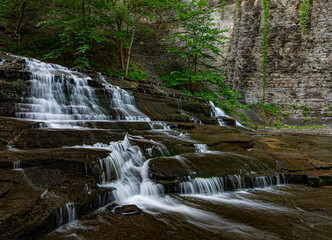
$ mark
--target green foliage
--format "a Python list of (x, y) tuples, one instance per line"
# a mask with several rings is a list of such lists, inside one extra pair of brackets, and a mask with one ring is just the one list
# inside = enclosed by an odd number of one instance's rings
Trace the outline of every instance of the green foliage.
[[(276, 118), (280, 118), (281, 116), (281, 109), (277, 106), (274, 104), (266, 104), (258, 103), (256, 104), (252, 104), (251, 106), (255, 107), (261, 111), (266, 115)], [(262, 115), (261, 117), (263, 117)]]
[(295, 104), (293, 104), (290, 106), (294, 109), (298, 109), (299, 107)]
[(265, 104), (266, 99), (266, 95), (267, 75), (268, 56), (269, 44), (269, 35), (270, 29), (269, 20), (269, 16), (270, 0), (264, 0), (262, 1), (263, 7), (262, 5), (263, 13), (263, 20), (262, 47), (262, 61), (263, 79), (263, 94), (262, 103)]
[(225, 7), (226, 3), (224, 2), (227, 0), (222, 0), (220, 1), (221, 15), (221, 20), (223, 20), (225, 16)]
[[(229, 85), (225, 84), (223, 76), (225, 73), (219, 68), (211, 65), (209, 62), (214, 62), (221, 56), (221, 51), (219, 45), (223, 45), (223, 40), (228, 39), (221, 34), (228, 30), (219, 30), (213, 22), (212, 14), (216, 10), (208, 8), (208, 0), (195, 0), (188, 2), (184, 2), (178, 6), (176, 13), (178, 17), (174, 18), (182, 30), (171, 35), (168, 39), (172, 46), (167, 49), (171, 53), (175, 53), (177, 58), (184, 63), (184, 68), (171, 72), (168, 76), (162, 77), (167, 86), (174, 87), (181, 89), (188, 94), (204, 98), (213, 102), (218, 106), (222, 108), (229, 113), (233, 112), (235, 107), (245, 107), (236, 100), (242, 95), (231, 90)], [(212, 83), (217, 88), (213, 91), (208, 89), (204, 86), (208, 83)]]
[(193, 94), (193, 96), (200, 97), (213, 102), (216, 106), (221, 108), (228, 114), (229, 114), (233, 115), (234, 113), (235, 108), (241, 108), (247, 110), (249, 110), (246, 106), (239, 103), (237, 99), (241, 96), (240, 94), (229, 89), (229, 86), (225, 84), (223, 87), (218, 87), (221, 91), (218, 93), (214, 93), (213, 91), (209, 90), (206, 88), (204, 89), (200, 92)]
[[(237, 116), (240, 120), (240, 122), (246, 124), (244, 125), (253, 126), (253, 124), (251, 120), (246, 113), (245, 113), (241, 111), (237, 110), (236, 112), (235, 110), (235, 116)], [(250, 110), (249, 108), (248, 110)]]
[(208, 0), (194, 0), (188, 3), (184, 2), (178, 7), (176, 20), (178, 24), (183, 30), (172, 34), (168, 39), (173, 45), (167, 49), (171, 53), (175, 53), (177, 58), (182, 59), (186, 65), (185, 69), (192, 69), (195, 75), (198, 71), (197, 67), (199, 66), (211, 69), (213, 67), (206, 62), (211, 61), (216, 61), (216, 57), (221, 56), (221, 51), (218, 45), (223, 45), (223, 40), (228, 39), (221, 34), (228, 30), (219, 30), (213, 22), (211, 15), (216, 10), (208, 8)]
[(127, 77), (133, 79), (139, 80), (143, 80), (143, 81), (148, 79), (147, 73), (138, 69), (134, 66), (131, 64), (130, 63), (129, 71), (127, 76), (125, 76), (125, 72), (122, 69), (118, 71), (103, 71), (109, 74), (118, 76), (123, 77)]
[(276, 119), (278, 120), (274, 121), (273, 125), (278, 129), (280, 129), (283, 125), (283, 123), (279, 120), (281, 119)]
[(48, 17), (49, 19), (45, 21), (39, 22), (37, 26), (46, 27), (52, 27), (57, 29), (61, 29), (59, 36), (62, 46), (59, 48), (53, 50), (44, 56), (44, 58), (56, 58), (65, 53), (70, 53), (74, 58), (74, 67), (78, 68), (91, 69), (88, 53), (92, 47), (92, 44), (107, 41), (107, 39), (104, 34), (100, 29), (100, 28), (104, 22), (103, 16), (104, 17), (102, 8), (105, 7), (103, 0), (86, 1), (84, 0), (72, 0), (68, 1), (60, 0), (55, 0), (57, 7), (49, 12)]
[(132, 65), (129, 69), (129, 74), (126, 76), (129, 78), (140, 80), (147, 80), (148, 78), (147, 73), (138, 69), (133, 66)]
[[(310, 6), (310, 0), (300, 0), (302, 1), (300, 6), (299, 17), (300, 29), (300, 33), (302, 34), (306, 31), (308, 23)], [(305, 38), (303, 35), (303, 39), (305, 40)]]
[(235, 20), (239, 19), (238, 18), (239, 10), (240, 3), (240, 0), (235, 0)]
[(301, 129), (299, 130), (308, 129), (322, 129), (327, 127), (323, 125), (317, 125), (307, 126), (303, 126), (295, 125), (293, 126), (289, 126), (286, 128), (293, 129)]

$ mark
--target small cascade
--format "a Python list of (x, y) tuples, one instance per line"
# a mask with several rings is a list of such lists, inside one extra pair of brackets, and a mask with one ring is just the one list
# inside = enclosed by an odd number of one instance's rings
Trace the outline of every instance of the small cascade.
[(219, 127), (220, 126), (226, 126), (226, 123), (221, 119), (220, 119), (218, 117), (229, 117), (230, 119), (230, 116), (226, 115), (224, 111), (217, 107), (215, 107), (214, 103), (211, 101), (209, 101), (209, 105), (211, 106), (211, 117), (215, 117), (217, 118), (218, 118), (218, 120)]
[(189, 117), (189, 122), (191, 123), (198, 124), (202, 124), (202, 122), (196, 118), (191, 117), (190, 119)]
[(178, 104), (178, 108), (179, 110), (183, 110), (182, 102), (181, 99), (177, 99)]
[(14, 146), (12, 145), (8, 145), (7, 147), (8, 151), (15, 151), (13, 152), (17, 151), (21, 151), (18, 149), (14, 148)]
[(229, 175), (224, 177), (202, 178), (195, 178), (189, 181), (184, 182), (179, 184), (180, 194), (204, 194), (211, 195), (230, 190), (233, 190), (247, 188), (266, 187), (280, 184), (285, 183), (285, 177), (281, 174), (277, 174), (279, 175), (269, 176), (249, 177), (241, 175)]
[(153, 130), (157, 130), (162, 131), (171, 130), (170, 124), (169, 126), (167, 123), (163, 122), (151, 122), (153, 121), (149, 122), (150, 128)]
[(59, 65), (46, 63), (33, 59), (24, 58), (20, 57), (20, 58), (25, 60), (27, 68), (31, 73), (31, 76), (29, 81), (30, 85), (28, 95), (22, 99), (24, 101), (16, 105), (17, 109), (16, 116), (20, 118), (24, 118), (34, 120), (57, 121), (80, 120), (105, 120), (109, 119), (98, 105), (94, 90), (87, 84), (90, 78), (82, 74), (70, 70)]
[(207, 194), (211, 195), (212, 194), (216, 194), (224, 191), (224, 182), (223, 178), (214, 177), (214, 178), (205, 179), (203, 178), (195, 178), (190, 181), (186, 182), (180, 184), (180, 193), (183, 194)]
[(114, 86), (108, 83), (105, 78), (102, 74), (99, 74), (99, 78), (103, 83), (106, 89), (108, 89), (112, 94), (111, 104), (111, 108), (115, 110), (117, 112), (117, 116), (115, 116), (114, 120), (136, 121), (152, 121), (148, 117), (136, 108), (135, 104), (135, 100), (133, 96), (127, 91), (117, 86)]
[(217, 107), (215, 107), (214, 103), (211, 101), (209, 101), (209, 105), (211, 106), (212, 113), (211, 111), (211, 117), (229, 117), (224, 111)]
[[(146, 160), (142, 152), (139, 147), (130, 143), (130, 138), (127, 134), (124, 139), (124, 140), (116, 142), (112, 142), (108, 145), (99, 143), (90, 146), (86, 145), (72, 147), (75, 148), (83, 148), (106, 149), (111, 151), (108, 157), (99, 160), (99, 165), (102, 170), (101, 177), (101, 186), (115, 188), (114, 195), (117, 203), (121, 204), (127, 199), (135, 195), (152, 196), (162, 196), (164, 192), (162, 185), (153, 183), (148, 176), (148, 168), (149, 160)], [(155, 147), (161, 146), (160, 144), (156, 144)]]
[(1, 59), (0, 60), (0, 66), (4, 64), (5, 60)]
[(197, 150), (197, 152), (203, 153), (208, 151), (208, 148), (206, 144), (194, 144), (194, 146)]
[(21, 162), (19, 159), (18, 161), (14, 161), (13, 164), (13, 169), (17, 170), (20, 169), (22, 168), (20, 168)]
[(61, 208), (57, 211), (56, 220), (56, 225), (59, 227), (67, 223), (74, 221), (76, 218), (76, 211), (74, 202), (67, 202), (65, 206)]

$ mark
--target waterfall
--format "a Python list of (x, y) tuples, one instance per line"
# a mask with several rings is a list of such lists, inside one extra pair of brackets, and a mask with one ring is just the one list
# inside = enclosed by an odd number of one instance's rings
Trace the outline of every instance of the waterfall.
[(16, 169), (20, 169), (21, 161), (19, 160), (15, 161), (13, 163), (13, 169), (18, 170)]
[[(164, 194), (164, 191), (162, 185), (153, 183), (148, 176), (148, 168), (149, 160), (146, 160), (140, 148), (130, 142), (130, 138), (127, 134), (122, 141), (114, 142), (107, 144), (103, 144), (99, 143), (92, 145), (75, 146), (71, 148), (83, 148), (106, 149), (112, 152), (107, 157), (99, 160), (99, 165), (102, 170), (101, 177), (101, 186), (115, 188), (114, 195), (116, 202), (120, 204), (127, 199), (135, 195), (152, 196), (160, 196)], [(161, 147), (160, 143), (156, 143), (153, 147)], [(151, 141), (152, 145), (155, 141)]]
[[(209, 151), (207, 145), (199, 143), (178, 132), (176, 137), (172, 136), (173, 131), (167, 123), (153, 122), (143, 113), (137, 109), (133, 95), (117, 86), (110, 85), (100, 73), (99, 78), (105, 88), (111, 95), (109, 106), (116, 114), (112, 116), (107, 115), (106, 111), (99, 106), (95, 91), (88, 84), (91, 79), (85, 75), (54, 64), (48, 64), (32, 59), (23, 58), (26, 62), (27, 68), (31, 73), (29, 92), (17, 106), (17, 117), (49, 123), (60, 122), (75, 124), (76, 120), (89, 121), (140, 121), (149, 122), (151, 129), (149, 134), (169, 140), (173, 137), (181, 140), (181, 144), (196, 148), (196, 154), (201, 155)], [(83, 148), (100, 149), (108, 151), (108, 156), (97, 161), (96, 169), (100, 170), (100, 179), (99, 186), (112, 189), (112, 198), (108, 195), (98, 197), (98, 206), (104, 206), (114, 199), (117, 204), (136, 204), (148, 211), (152, 209), (174, 212), (187, 216), (194, 222), (205, 224), (205, 221), (214, 222), (219, 226), (228, 223), (222, 221), (215, 215), (194, 207), (188, 206), (176, 200), (175, 196), (166, 196), (163, 185), (153, 182), (149, 177), (149, 164), (154, 154), (163, 156), (171, 155), (166, 146), (159, 142), (138, 136), (132, 136), (127, 133), (121, 141), (106, 143), (97, 143), (89, 145), (74, 146), (70, 148)], [(180, 194), (199, 194), (207, 196), (217, 194), (229, 190), (277, 185), (285, 182), (282, 175), (269, 176), (247, 177), (240, 174), (221, 177), (203, 178), (193, 178), (188, 181), (180, 183), (172, 183), (180, 189)], [(77, 214), (74, 202), (68, 202), (56, 212), (56, 225), (59, 226), (75, 220)], [(169, 157), (178, 160), (184, 168), (188, 169), (191, 176), (197, 175), (190, 168), (190, 159), (180, 155)], [(212, 110), (211, 116), (217, 117), (229, 117), (226, 113), (209, 102)], [(148, 142), (148, 147), (140, 149), (138, 142)], [(20, 167), (20, 161), (12, 163), (15, 170)], [(85, 185), (87, 194), (91, 193), (90, 187)], [(182, 102), (178, 99), (179, 109), (182, 110)], [(189, 120), (201, 124), (195, 117)], [(218, 119), (220, 126), (226, 125), (222, 120)], [(88, 173), (86, 164), (84, 172)], [(40, 197), (43, 198), (47, 191)]]
[(217, 107), (215, 107), (214, 103), (211, 101), (209, 101), (209, 105), (211, 106), (211, 117), (215, 117), (219, 120), (218, 121), (219, 126), (224, 126), (226, 125), (223, 120), (218, 118), (219, 117), (228, 117), (230, 116), (226, 115), (224, 111)]
[(47, 127), (72, 127), (76, 125), (75, 121), (104, 121), (113, 120), (136, 121), (151, 121), (148, 117), (137, 109), (135, 105), (135, 99), (129, 92), (119, 87), (108, 84), (103, 76), (99, 73), (99, 77), (105, 87), (111, 94), (110, 107), (115, 112), (114, 116), (107, 115), (105, 110), (99, 106), (95, 91), (89, 84), (91, 78), (83, 74), (58, 65), (41, 62), (35, 59), (13, 56), (14, 57), (25, 60), (27, 70), (32, 73), (28, 81), (29, 87), (26, 96), (22, 98), (22, 102), (16, 105), (16, 117), (32, 120), (45, 121)]
[(210, 195), (219, 193), (223, 192), (227, 190), (233, 190), (246, 188), (251, 187), (266, 187), (280, 184), (285, 182), (284, 176), (277, 174), (278, 175), (270, 176), (246, 177), (239, 175), (229, 175), (224, 177), (202, 178), (195, 178), (189, 181), (184, 182), (179, 184), (180, 194), (205, 194)]
[(208, 148), (206, 144), (194, 144), (194, 145), (197, 150), (197, 152), (203, 153), (208, 151)]
[(117, 86), (114, 86), (108, 83), (105, 78), (102, 74), (99, 74), (99, 78), (103, 83), (106, 89), (108, 89), (112, 94), (111, 105), (109, 106), (117, 112), (117, 116), (115, 116), (114, 120), (139, 121), (152, 121), (148, 117), (136, 108), (135, 104), (135, 100), (133, 96), (127, 91)]
[[(211, 101), (209, 101), (209, 105), (211, 106), (211, 117), (223, 117), (232, 118), (224, 112), (224, 111), (217, 107), (215, 107), (214, 103)], [(226, 124), (222, 119), (218, 119), (218, 122), (219, 126), (226, 126)], [(245, 128), (240, 122), (236, 121), (236, 126), (242, 127)]]
[(22, 99), (23, 102), (16, 105), (17, 109), (16, 116), (20, 118), (24, 118), (34, 120), (52, 120), (56, 121), (81, 120), (106, 120), (110, 118), (104, 114), (102, 109), (98, 105), (94, 90), (87, 84), (90, 78), (82, 74), (70, 70), (59, 65), (46, 63), (33, 59), (21, 58), (25, 60), (27, 69), (31, 72), (31, 76), (28, 82), (30, 84), (27, 96)]
[(57, 212), (56, 219), (56, 225), (59, 227), (67, 223), (74, 221), (76, 218), (76, 211), (74, 202), (67, 202), (64, 207), (60, 208)]

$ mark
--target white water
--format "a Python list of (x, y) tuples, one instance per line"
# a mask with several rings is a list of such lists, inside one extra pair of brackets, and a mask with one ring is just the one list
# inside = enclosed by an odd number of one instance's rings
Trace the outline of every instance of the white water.
[(110, 107), (117, 111), (117, 116), (116, 116), (112, 118), (116, 120), (137, 121), (152, 121), (148, 117), (136, 108), (135, 103), (135, 99), (132, 94), (125, 90), (120, 88), (120, 87), (109, 84), (106, 80), (103, 75), (99, 74), (99, 78), (103, 83), (106, 89), (107, 89), (112, 92), (112, 98)]
[(231, 117), (227, 115), (226, 115), (224, 111), (217, 107), (215, 107), (214, 103), (211, 101), (209, 101), (209, 103), (211, 107), (211, 117), (216, 117), (218, 120), (219, 126), (223, 126), (227, 125), (223, 122), (223, 120), (219, 118), (217, 117)]
[[(88, 85), (89, 77), (57, 65), (43, 63), (39, 61), (23, 58), (26, 60), (28, 69), (32, 72), (29, 96), (23, 99), (23, 103), (17, 104), (17, 117), (41, 121), (45, 121), (49, 126), (64, 127), (63, 122), (74, 121), (105, 121), (109, 120), (142, 121), (149, 121), (151, 120), (136, 108), (133, 96), (119, 87), (108, 84), (101, 74), (100, 77), (106, 89), (112, 93), (110, 107), (116, 111), (116, 116), (107, 116), (98, 105), (94, 90)], [(193, 225), (214, 231), (222, 230), (239, 233), (243, 235), (262, 236), (262, 233), (253, 228), (223, 219), (212, 212), (199, 209), (179, 202), (175, 197), (165, 196), (163, 186), (151, 181), (148, 174), (149, 159), (145, 158), (144, 151), (132, 143), (135, 137), (127, 135), (122, 141), (114, 142), (107, 144), (97, 143), (93, 145), (74, 146), (74, 148), (83, 148), (104, 149), (110, 152), (108, 157), (99, 160), (99, 166), (101, 170), (101, 187), (116, 188), (113, 192), (116, 202), (121, 205), (130, 204), (135, 204), (142, 209), (152, 214), (166, 213), (175, 213), (181, 216)], [(226, 189), (225, 178), (214, 178), (208, 179), (196, 178), (180, 185), (182, 194), (191, 194), (197, 196), (213, 196), (221, 193)], [(58, 211), (56, 223), (60, 226), (76, 219), (75, 205), (71, 201)], [(166, 138), (175, 137), (169, 133), (171, 128), (165, 123), (155, 123), (151, 122), (150, 126), (155, 131), (162, 131)], [(152, 157), (154, 149), (158, 149), (162, 155), (168, 154), (167, 149), (160, 143), (148, 139), (153, 146), (144, 150)], [(234, 175), (226, 178), (233, 183), (234, 189), (246, 187), (240, 176)], [(176, 137), (194, 142), (198, 153), (208, 152), (207, 146), (180, 135)], [(213, 115), (217, 117), (228, 116), (220, 109), (211, 104)], [(187, 159), (181, 156), (173, 156), (188, 169)], [(268, 185), (268, 179), (257, 179), (257, 185)], [(181, 101), (178, 106), (182, 108)], [(221, 120), (218, 124), (223, 125)]]
[(72, 202), (68, 202), (64, 207), (60, 208), (57, 212), (56, 222), (57, 226), (61, 226), (67, 223), (74, 221), (76, 218), (76, 213), (75, 204)]
[(105, 89), (111, 92), (110, 108), (114, 111), (114, 116), (109, 116), (104, 109), (99, 106), (95, 91), (88, 83), (92, 79), (81, 73), (73, 71), (59, 65), (41, 62), (35, 59), (30, 59), (21, 57), (13, 56), (17, 58), (24, 59), (26, 63), (27, 70), (31, 72), (31, 76), (28, 82), (30, 84), (28, 92), (25, 97), (22, 98), (22, 102), (16, 105), (17, 110), (16, 115), (19, 118), (38, 121), (46, 121), (44, 126), (54, 128), (74, 128), (81, 129), (77, 124), (78, 121), (84, 122), (117, 120), (128, 121), (151, 121), (148, 117), (137, 109), (135, 105), (135, 99), (130, 93), (122, 89), (117, 86), (113, 86), (107, 83), (104, 77), (100, 74), (100, 80), (103, 82)]
[(194, 144), (194, 145), (197, 150), (197, 152), (203, 153), (208, 151), (208, 148), (206, 144)]
[(267, 176), (251, 177), (251, 182), (250, 186), (246, 186), (244, 177), (241, 175), (229, 175), (224, 177), (202, 178), (195, 178), (191, 180), (186, 182), (180, 183), (180, 190), (181, 194), (195, 194), (212, 195), (221, 193), (227, 190), (242, 189), (248, 187), (267, 187), (275, 185), (280, 185), (281, 183), (285, 183), (283, 178), (281, 179), (280, 175), (271, 176)]
[(21, 161), (19, 160), (15, 161), (13, 163), (13, 169), (16, 170), (22, 170), (21, 165)]
[(23, 58), (26, 62), (27, 69), (31, 72), (31, 79), (28, 81), (30, 85), (28, 95), (22, 99), (22, 103), (17, 104), (17, 108), (16, 117), (34, 120), (44, 120), (48, 121), (53, 120), (59, 120), (63, 121), (68, 120), (106, 120), (110, 118), (104, 114), (102, 109), (98, 105), (94, 90), (87, 84), (90, 78), (82, 74), (70, 70), (59, 65), (45, 63), (34, 59)]
[[(232, 118), (224, 112), (224, 111), (217, 107), (215, 107), (214, 103), (211, 101), (209, 101), (209, 105), (211, 106), (211, 117), (223, 117)], [(218, 119), (219, 126), (226, 126), (226, 124), (222, 119)], [(236, 121), (236, 126), (237, 126), (245, 128), (240, 122)]]

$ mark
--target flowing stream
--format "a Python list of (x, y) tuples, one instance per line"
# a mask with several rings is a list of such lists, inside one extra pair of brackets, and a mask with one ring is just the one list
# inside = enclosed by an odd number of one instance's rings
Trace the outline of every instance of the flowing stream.
[[(288, 192), (288, 186), (282, 186), (285, 182), (283, 175), (260, 176), (251, 178), (252, 184), (247, 188), (243, 175), (230, 175), (222, 177), (202, 178), (189, 176), (187, 181), (179, 183), (180, 192), (175, 195), (166, 195), (163, 185), (154, 183), (149, 177), (149, 163), (154, 149), (158, 149), (160, 155), (165, 156), (169, 155), (167, 148), (162, 143), (139, 136), (126, 134), (123, 140), (107, 144), (97, 143), (91, 145), (75, 146), (71, 148), (80, 148), (105, 149), (110, 152), (108, 157), (99, 160), (99, 166), (102, 171), (100, 187), (116, 189), (113, 193), (116, 204), (121, 205), (135, 204), (145, 212), (153, 215), (170, 225), (177, 225), (209, 232), (214, 234), (223, 233), (227, 236), (231, 234), (237, 239), (280, 239), (277, 231), (262, 227), (255, 223), (249, 224), (238, 217), (238, 211), (244, 210), (244, 216), (250, 211), (255, 213), (263, 219), (268, 215), (275, 216), (296, 216), (302, 212), (293, 206), (289, 207), (265, 198), (263, 192), (268, 195), (283, 196)], [(112, 95), (109, 106), (115, 114), (112, 116), (107, 114), (106, 110), (100, 107), (94, 89), (89, 86), (90, 77), (57, 65), (44, 63), (37, 60), (24, 58), (28, 69), (31, 73), (29, 92), (17, 106), (16, 117), (37, 121), (44, 121), (48, 127), (70, 127), (75, 128), (75, 121), (141, 121), (150, 123), (151, 132), (156, 131), (166, 138), (180, 139), (196, 149), (197, 154), (204, 154), (209, 152), (207, 145), (195, 141), (172, 130), (164, 123), (151, 122), (149, 118), (136, 108), (134, 97), (128, 92), (116, 86), (109, 84), (101, 74), (99, 78), (103, 85)], [(69, 202), (57, 213), (57, 226), (76, 220), (75, 203)], [(220, 109), (215, 107), (211, 101), (211, 116), (220, 117), (229, 117)], [(143, 149), (134, 143), (138, 141), (149, 142), (153, 147)], [(180, 156), (172, 156), (187, 167), (186, 159)], [(219, 125), (225, 125), (223, 121), (219, 118)], [(20, 167), (19, 163), (13, 165), (15, 169)], [(231, 190), (238, 190), (231, 192), (226, 192), (231, 185)], [(68, 234), (73, 230), (67, 229)], [(235, 216), (230, 216), (232, 211)], [(331, 217), (325, 217), (330, 221)], [(321, 221), (316, 219), (315, 223)]]

